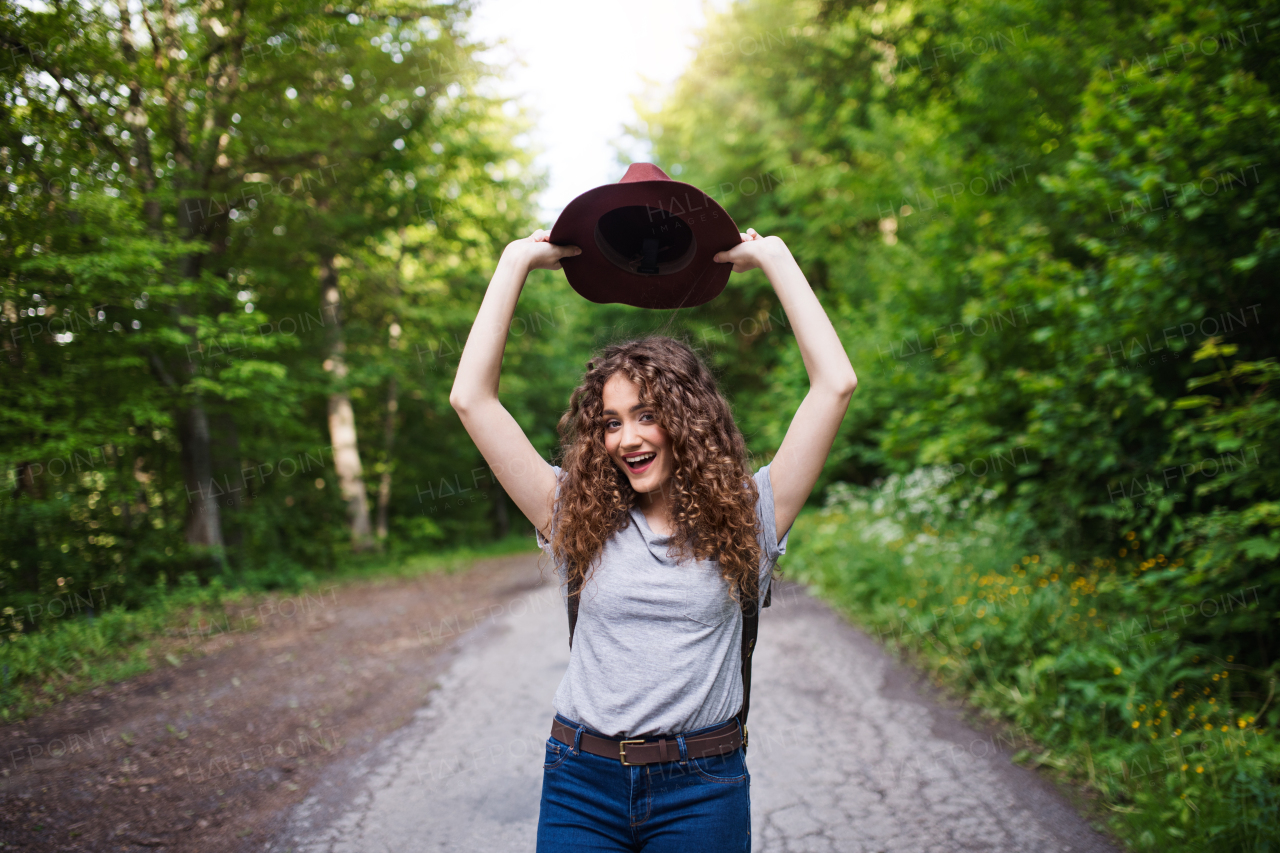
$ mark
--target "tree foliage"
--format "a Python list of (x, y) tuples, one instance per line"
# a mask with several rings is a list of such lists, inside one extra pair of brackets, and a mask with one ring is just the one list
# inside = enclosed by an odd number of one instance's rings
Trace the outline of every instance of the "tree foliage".
[[(660, 163), (697, 186), (720, 188), (735, 220), (786, 238), (835, 319), (862, 380), (827, 477), (861, 483), (931, 465), (949, 466), (957, 489), (994, 489), (1007, 509), (1032, 518), (1038, 535), (1078, 552), (1115, 554), (1130, 533), (1186, 565), (1132, 580), (1148, 608), (1173, 607), (1256, 587), (1263, 597), (1260, 611), (1208, 622), (1204, 630), (1233, 645), (1247, 642), (1249, 663), (1270, 666), (1276, 657), (1280, 536), (1277, 495), (1274, 284), (1280, 272), (1277, 98), (1280, 8), (1273, 3), (974, 3), (795, 3), (760, 0), (736, 5), (707, 29), (706, 43), (668, 101), (645, 114), (635, 134), (651, 138)], [(790, 398), (804, 383), (803, 364), (774, 342), (741, 340), (731, 358), (741, 367), (744, 420), (776, 445), (784, 425), (769, 400)], [(763, 281), (709, 306), (728, 322), (751, 313)]]
[[(16, 636), (58, 598), (129, 602), (165, 573), (254, 576), (267, 585), (328, 567), (345, 548), (346, 528), (325, 414), (326, 401), (339, 387), (353, 402), (369, 494), (386, 488), (393, 542), (406, 549), (496, 531), (501, 496), (446, 404), (451, 373), (443, 342), (477, 306), (498, 248), (530, 226), (532, 199), (541, 183), (519, 138), (528, 125), (483, 85), (496, 72), (476, 60), (463, 5), (365, 3), (337, 13), (330, 4), (157, 3), (7, 7), (0, 15), (3, 70), (0, 211), (4, 378), (0, 385), (0, 455), (6, 479), (0, 514), (0, 581), (9, 636)], [(467, 507), (421, 496), (442, 481), (467, 485)], [(327, 263), (336, 277), (340, 306), (322, 301), (321, 274)], [(334, 370), (334, 341), (340, 341), (345, 377)]]

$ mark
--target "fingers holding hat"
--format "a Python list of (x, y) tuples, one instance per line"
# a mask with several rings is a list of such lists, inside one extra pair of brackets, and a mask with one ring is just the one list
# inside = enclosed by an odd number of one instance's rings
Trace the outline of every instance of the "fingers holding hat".
[(539, 244), (546, 247), (546, 251), (539, 254), (539, 261), (545, 261), (547, 266), (536, 267), (556, 270), (561, 269), (560, 259), (580, 255), (582, 251), (579, 247), (570, 245), (560, 246), (547, 242)]
[(537, 229), (528, 237), (515, 242), (523, 244), (522, 251), (531, 269), (546, 269), (557, 270), (562, 269), (560, 262), (562, 258), (574, 256), (581, 254), (581, 249), (573, 245), (558, 245), (550, 242), (550, 236), (551, 232), (543, 229)]
[(733, 263), (733, 272), (743, 272), (760, 267), (761, 263), (760, 253), (764, 247), (760, 245), (766, 239), (752, 228), (748, 228), (746, 232), (739, 232), (741, 242), (733, 248), (715, 254), (712, 259), (714, 263)]

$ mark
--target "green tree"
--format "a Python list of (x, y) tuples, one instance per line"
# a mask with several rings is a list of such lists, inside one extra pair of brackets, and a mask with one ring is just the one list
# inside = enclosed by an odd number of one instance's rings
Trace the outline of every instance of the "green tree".
[[(356, 437), (366, 388), (403, 379), (415, 334), (412, 312), (462, 311), (498, 242), (526, 226), (536, 182), (513, 139), (521, 127), (477, 87), (491, 70), (474, 65), (464, 7), (368, 4), (339, 14), (319, 3), (257, 9), (240, 5), (176, 4), (165, 0), (140, 6), (8, 8), (0, 15), (5, 84), (0, 149), (8, 180), (0, 189), (3, 338), (7, 361), (0, 443), (10, 491), (0, 532), (0, 573), (6, 596), (60, 594), (129, 577), (131, 596), (165, 568), (232, 569), (274, 572), (287, 564), (322, 568), (334, 559), (330, 519), (339, 516), (357, 548), (370, 543), (366, 475)], [(392, 256), (407, 235), (416, 258), (412, 282)], [(377, 430), (385, 435), (384, 405), (367, 410)], [(320, 487), (334, 467), (341, 495)], [(395, 350), (388, 330), (397, 320), (403, 332)]]
[[(760, 0), (734, 6), (707, 28), (707, 42), (667, 103), (644, 115), (636, 134), (648, 136), (662, 164), (698, 186), (720, 188), (735, 220), (787, 238), (844, 334), (864, 381), (830, 464), (830, 477), (860, 482), (930, 464), (950, 466), (957, 488), (993, 488), (1058, 543), (1084, 551), (1122, 547), (1130, 530), (1166, 553), (1213, 554), (1213, 572), (1192, 572), (1152, 602), (1216, 593), (1270, 580), (1272, 461), (1259, 457), (1228, 480), (1190, 482), (1177, 473), (1202, 461), (1264, 445), (1271, 432), (1266, 359), (1276, 354), (1264, 311), (1268, 282), (1276, 279), (1274, 147), (1276, 6), (1221, 2), (1191, 9), (1159, 2), (1117, 9), (1105, 4), (796, 4)], [(749, 430), (772, 439), (773, 401), (793, 398), (804, 379), (800, 364), (762, 340), (736, 334), (722, 357), (745, 399)], [(1215, 332), (1227, 330), (1240, 373), (1222, 363), (1211, 381), (1192, 353)], [(708, 307), (711, 317), (733, 327), (755, 312), (759, 281)], [(1247, 529), (1211, 525), (1236, 545), (1214, 544), (1202, 517), (1253, 518)], [(1225, 393), (1183, 397), (1203, 382), (1219, 383)], [(1269, 628), (1258, 662), (1274, 660), (1274, 631)]]

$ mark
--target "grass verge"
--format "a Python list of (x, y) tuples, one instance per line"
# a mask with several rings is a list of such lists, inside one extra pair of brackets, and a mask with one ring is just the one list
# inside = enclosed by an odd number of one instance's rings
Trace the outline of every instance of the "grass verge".
[(788, 575), (806, 583), (882, 643), (911, 653), (939, 682), (961, 692), (976, 706), (1024, 729), (1040, 746), (1020, 752), (1014, 759), (1052, 768), (1074, 783), (1090, 785), (1110, 814), (1110, 828), (1135, 850), (1272, 852), (1280, 848), (1280, 743), (1265, 722), (1274, 697), (1251, 688), (1275, 681), (1274, 674), (1248, 671), (1229, 650), (1189, 642), (1187, 622), (1252, 605), (1247, 595), (1187, 613), (1144, 613), (1131, 593), (1134, 578), (1150, 570), (1178, 571), (1175, 561), (1133, 553), (1071, 561), (1051, 552), (1030, 553), (1018, 543), (1032, 540), (1016, 515), (982, 514), (982, 497), (959, 499), (943, 494), (926, 471), (907, 478), (892, 477), (881, 489), (836, 489), (825, 510), (806, 513), (797, 521)]
[(514, 535), (484, 546), (408, 556), (352, 555), (339, 562), (337, 570), (322, 577), (301, 574), (282, 586), (279, 573), (270, 575), (270, 594), (253, 574), (236, 577), (231, 586), (218, 579), (207, 585), (198, 584), (194, 575), (184, 575), (171, 585), (164, 577), (142, 597), (143, 606), (128, 610), (117, 604), (98, 613), (87, 613), (46, 623), (42, 630), (29, 633), (11, 632), (0, 639), (0, 721), (11, 722), (25, 719), (66, 698), (105, 683), (121, 680), (149, 670), (160, 660), (175, 661), (183, 646), (172, 641), (185, 636), (188, 646), (210, 632), (230, 612), (240, 614), (241, 628), (252, 628), (260, 622), (259, 609), (283, 592), (294, 594), (294, 602), (305, 609), (307, 601), (322, 602), (334, 586), (376, 579), (404, 579), (426, 574), (459, 572), (478, 559), (535, 550), (531, 536)]

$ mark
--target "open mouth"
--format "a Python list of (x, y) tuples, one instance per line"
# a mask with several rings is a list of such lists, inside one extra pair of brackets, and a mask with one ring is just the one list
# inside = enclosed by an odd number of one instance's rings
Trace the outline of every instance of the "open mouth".
[(624, 457), (624, 461), (629, 469), (632, 473), (641, 473), (649, 468), (656, 456), (656, 452), (645, 452), (629, 457)]

